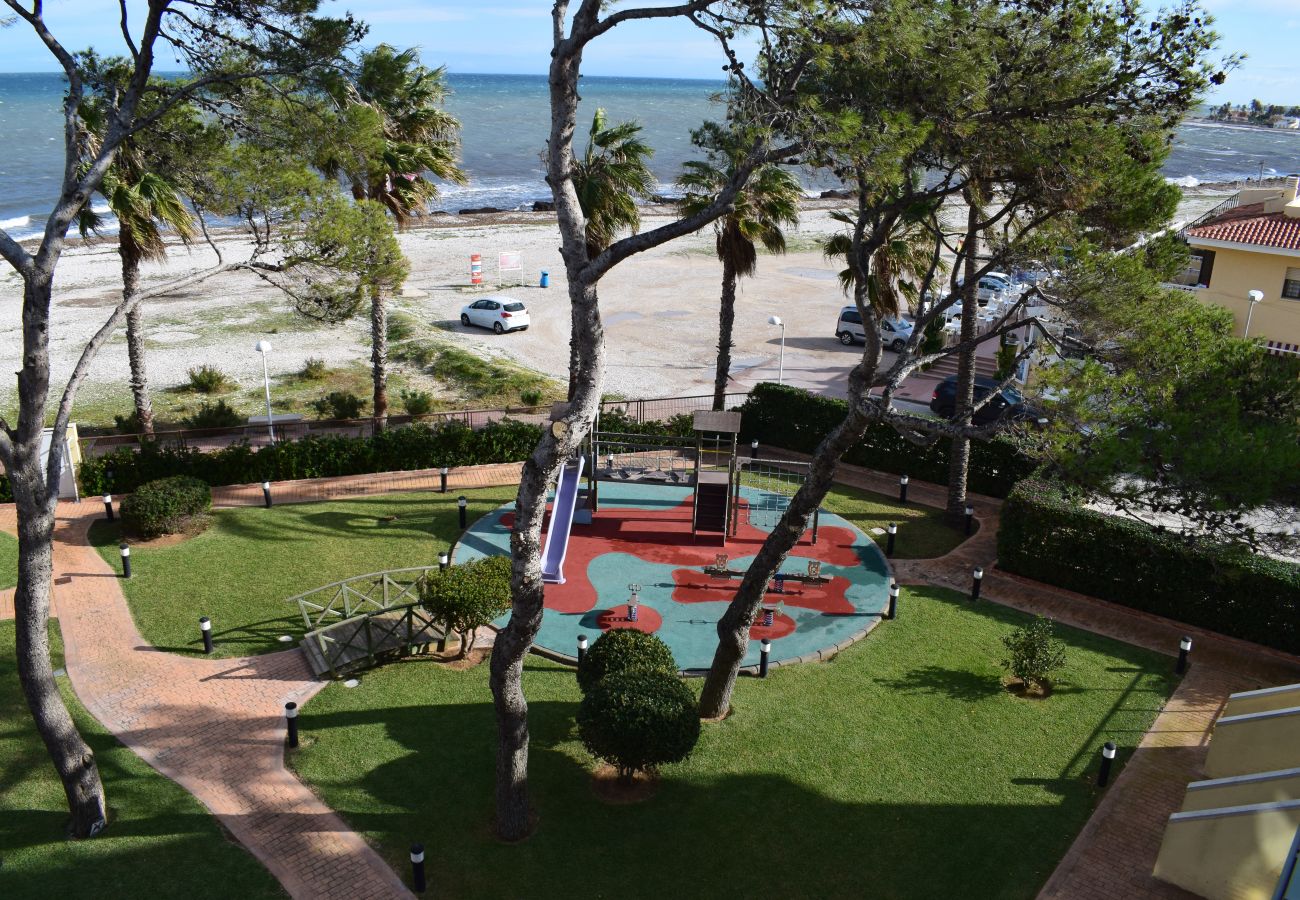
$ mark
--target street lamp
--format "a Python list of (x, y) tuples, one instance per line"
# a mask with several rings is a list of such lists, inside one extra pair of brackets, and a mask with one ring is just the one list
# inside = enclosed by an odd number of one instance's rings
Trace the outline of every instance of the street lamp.
[(784, 347), (785, 325), (780, 317), (774, 315), (769, 317), (768, 322), (769, 325), (778, 326), (781, 328), (779, 367), (778, 385), (783, 385), (784, 357)]
[(1248, 312), (1243, 338), (1248, 337), (1253, 310), (1257, 304), (1263, 300), (1264, 296), (1262, 292), (1258, 290), (1250, 290), (1248, 293)]
[(259, 340), (255, 348), (262, 356), (264, 375), (264, 384), (269, 436), (271, 444), (275, 444), (275, 439), (269, 382), (269, 377), (267, 361), (267, 354), (272, 350), (272, 346), (267, 340)]

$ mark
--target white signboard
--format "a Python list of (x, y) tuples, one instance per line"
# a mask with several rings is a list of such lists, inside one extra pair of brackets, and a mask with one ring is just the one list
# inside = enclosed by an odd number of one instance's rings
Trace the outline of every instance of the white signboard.
[(499, 271), (503, 272), (508, 271), (522, 271), (521, 253), (517, 251), (499, 253)]

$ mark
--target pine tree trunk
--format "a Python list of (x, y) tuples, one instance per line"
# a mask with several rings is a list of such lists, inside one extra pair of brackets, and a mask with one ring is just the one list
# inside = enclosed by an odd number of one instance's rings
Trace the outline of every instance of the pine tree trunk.
[[(40, 456), (41, 433), (49, 390), (48, 319), (52, 281), (51, 270), (33, 272), (26, 280), (24, 291), (24, 365), (18, 376), (19, 416), (12, 453), (5, 463), (16, 505), (19, 543), (18, 581), (14, 596), (18, 674), (24, 696), (36, 727), (64, 787), (70, 813), (69, 833), (78, 839), (92, 836), (105, 826), (106, 814), (104, 792), (92, 751), (79, 734), (55, 683), (49, 652), (48, 628), (52, 582), (52, 548), (57, 486), (46, 488), (47, 461)], [(52, 452), (59, 452), (60, 439)]]
[(371, 292), (372, 363), (373, 397), (373, 424), (375, 432), (386, 429), (388, 409), (387, 380), (388, 344), (387, 329), (386, 303), (378, 287), (372, 287)]
[[(968, 223), (965, 240), (964, 274), (960, 339), (964, 343), (975, 339), (978, 310), (976, 268), (976, 252), (978, 244), (977, 226), (979, 214), (978, 204), (968, 195)], [(947, 504), (944, 517), (950, 524), (959, 525), (964, 522), (971, 443), (968, 437), (956, 437), (951, 440), (949, 467)], [(964, 425), (971, 423), (974, 401), (975, 369), (976, 350), (973, 346), (958, 354), (958, 368), (955, 401), (956, 422)]]
[(725, 410), (725, 401), (729, 378), (735, 314), (736, 280), (736, 269), (729, 257), (723, 257), (723, 273), (719, 320), (718, 352), (715, 379), (713, 405), (714, 410)]
[[(143, 303), (135, 305), (127, 315), (126, 326), (127, 345), (130, 371), (130, 386), (132, 391), (136, 416), (141, 434), (154, 435), (154, 417), (148, 387), (143, 328)], [(138, 290), (139, 271), (138, 263), (124, 254), (122, 262), (123, 298), (129, 300)]]

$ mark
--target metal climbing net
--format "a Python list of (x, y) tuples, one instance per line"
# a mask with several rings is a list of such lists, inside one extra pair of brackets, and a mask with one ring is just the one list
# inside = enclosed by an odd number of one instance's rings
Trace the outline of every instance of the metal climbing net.
[(746, 492), (748, 522), (753, 526), (763, 528), (775, 527), (788, 508), (794, 495), (808, 478), (809, 464), (782, 460), (747, 459), (741, 463), (740, 486), (751, 489)]

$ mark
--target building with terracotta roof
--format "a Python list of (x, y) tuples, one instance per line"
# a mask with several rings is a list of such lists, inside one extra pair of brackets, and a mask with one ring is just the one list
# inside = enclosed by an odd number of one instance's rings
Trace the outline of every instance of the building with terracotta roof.
[(1290, 177), (1281, 188), (1248, 188), (1191, 224), (1184, 233), (1193, 255), (1192, 265), (1180, 280), (1185, 288), (1196, 292), (1201, 301), (1220, 305), (1233, 313), (1240, 333), (1265, 340), (1273, 353), (1300, 354), (1300, 177)]

